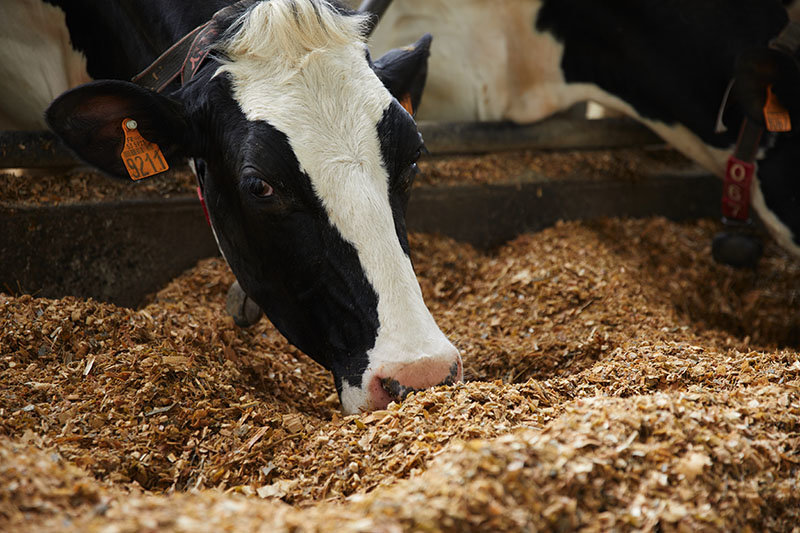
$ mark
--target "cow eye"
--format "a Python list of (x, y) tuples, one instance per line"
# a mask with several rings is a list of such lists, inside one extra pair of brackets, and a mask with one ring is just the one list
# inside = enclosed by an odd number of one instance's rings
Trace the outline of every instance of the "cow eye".
[(268, 198), (274, 194), (274, 188), (265, 180), (257, 176), (248, 176), (246, 180), (247, 186), (247, 190), (254, 196), (258, 198)]
[(256, 180), (253, 192), (257, 197), (264, 198), (271, 196), (274, 192), (273, 187), (263, 179)]
[(416, 163), (412, 163), (400, 176), (396, 184), (396, 188), (404, 193), (409, 191), (416, 177), (420, 172), (418, 167)]

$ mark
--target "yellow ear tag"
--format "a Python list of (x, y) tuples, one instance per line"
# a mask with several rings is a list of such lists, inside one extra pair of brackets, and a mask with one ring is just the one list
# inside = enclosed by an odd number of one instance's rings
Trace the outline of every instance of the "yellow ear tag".
[(782, 105), (772, 91), (772, 84), (767, 87), (767, 99), (763, 110), (767, 129), (771, 132), (788, 132), (792, 129), (790, 116), (788, 111)]
[(414, 116), (414, 111), (411, 96), (410, 94), (406, 94), (400, 101), (401, 106), (411, 115)]
[(131, 179), (135, 181), (167, 171), (169, 167), (158, 145), (145, 140), (137, 129), (138, 125), (135, 120), (127, 118), (122, 121), (122, 126), (125, 137), (125, 141), (121, 154), (122, 160)]

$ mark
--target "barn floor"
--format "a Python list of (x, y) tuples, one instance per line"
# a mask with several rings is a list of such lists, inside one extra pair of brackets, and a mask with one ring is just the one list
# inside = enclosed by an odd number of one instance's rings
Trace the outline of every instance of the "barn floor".
[(219, 259), (205, 260), (159, 292), (139, 311), (88, 300), (0, 296), (0, 531), (377, 531), (702, 530), (797, 530), (800, 518), (800, 263), (770, 244), (757, 272), (735, 271), (712, 263), (708, 245), (717, 225), (709, 221), (685, 224), (649, 219), (567, 223), (520, 238), (489, 254), (434, 236), (412, 235), (413, 256), (425, 297), (438, 323), (463, 353), (467, 383), (417, 394), (383, 412), (342, 418), (329, 375), (287, 344), (265, 320), (248, 330), (237, 329), (224, 312), (224, 295), (233, 277)]

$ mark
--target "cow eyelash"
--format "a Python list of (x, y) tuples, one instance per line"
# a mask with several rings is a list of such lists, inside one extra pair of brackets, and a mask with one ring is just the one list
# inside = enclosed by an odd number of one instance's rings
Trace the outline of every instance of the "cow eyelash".
[(411, 159), (411, 165), (415, 165), (423, 154), (430, 155), (430, 153), (422, 140), (421, 135), (420, 136), (420, 144), (416, 151)]
[[(395, 186), (396, 189), (404, 191), (409, 191), (416, 177), (420, 172), (417, 163), (423, 153), (427, 154), (429, 153), (423, 141), (415, 153), (407, 167), (402, 171), (397, 180)], [(420, 141), (422, 141), (421, 135), (420, 136)]]

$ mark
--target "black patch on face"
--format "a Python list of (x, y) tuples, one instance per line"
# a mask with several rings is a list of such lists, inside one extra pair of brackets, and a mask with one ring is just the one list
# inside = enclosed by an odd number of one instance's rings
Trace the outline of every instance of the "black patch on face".
[[(712, 146), (727, 147), (735, 142), (738, 127), (724, 135), (714, 134), (716, 117), (724, 92), (733, 76), (736, 59), (744, 50), (764, 45), (781, 31), (787, 20), (785, 10), (777, 1), (753, 0), (674, 0), (666, 2), (659, 0), (616, 0), (612, 2), (598, 2), (591, 0), (544, 0), (535, 25), (538, 30), (552, 33), (565, 46), (562, 67), (566, 80), (572, 83), (591, 83), (627, 102), (643, 117), (671, 124), (682, 123)], [(726, 124), (740, 124), (741, 112), (731, 108), (731, 115), (726, 117)]]
[[(203, 181), (204, 194), (209, 213), (223, 252), (245, 292), (262, 308), (273, 323), (290, 342), (334, 373), (339, 389), (343, 378), (358, 387), (367, 365), (366, 353), (374, 346), (378, 331), (377, 295), (365, 276), (356, 251), (331, 224), (323, 207), (313, 192), (308, 175), (303, 174), (285, 135), (267, 123), (248, 121), (232, 98), (229, 80), (222, 76), (201, 85), (206, 95), (205, 103), (195, 109), (194, 120), (204, 141), (202, 150), (206, 171)], [(261, 178), (272, 186), (274, 194), (265, 199), (254, 194), (255, 185)]]
[(405, 218), (408, 203), (413, 182), (419, 171), (415, 162), (419, 159), (423, 143), (415, 122), (403, 108), (395, 101), (385, 110), (377, 128), (384, 164), (389, 176), (389, 198), (392, 209), (396, 232), (401, 245), (406, 255), (410, 255)]

